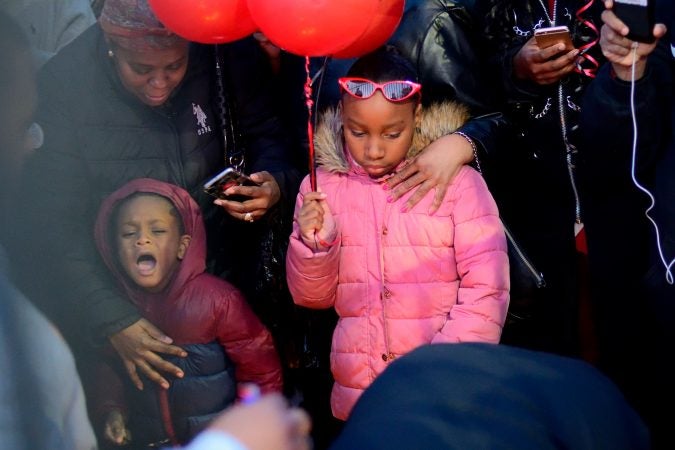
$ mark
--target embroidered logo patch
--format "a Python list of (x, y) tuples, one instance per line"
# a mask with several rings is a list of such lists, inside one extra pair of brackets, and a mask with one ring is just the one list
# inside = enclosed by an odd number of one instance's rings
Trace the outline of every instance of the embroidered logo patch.
[(196, 105), (193, 103), (192, 105), (193, 113), (197, 121), (197, 134), (200, 136), (204, 134), (208, 133), (212, 131), (210, 126), (206, 123), (207, 117), (200, 105)]

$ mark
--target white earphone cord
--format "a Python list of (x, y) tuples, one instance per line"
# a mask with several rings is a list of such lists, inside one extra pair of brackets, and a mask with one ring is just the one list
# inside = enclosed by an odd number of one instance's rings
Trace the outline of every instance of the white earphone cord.
[(635, 108), (635, 72), (636, 68), (638, 43), (634, 42), (632, 48), (632, 58), (631, 80), (630, 101), (633, 131), (631, 174), (632, 180), (636, 187), (645, 193), (650, 198), (651, 204), (645, 211), (645, 215), (653, 225), (656, 233), (656, 240), (659, 256), (666, 270), (665, 277), (667, 282), (672, 285), (675, 281), (671, 269), (675, 262), (675, 258), (668, 263), (665, 257), (662, 249), (659, 229), (657, 224), (649, 214), (655, 205), (655, 199), (648, 189), (641, 185), (638, 181), (635, 174), (636, 170), (636, 159), (638, 136), (637, 118)]

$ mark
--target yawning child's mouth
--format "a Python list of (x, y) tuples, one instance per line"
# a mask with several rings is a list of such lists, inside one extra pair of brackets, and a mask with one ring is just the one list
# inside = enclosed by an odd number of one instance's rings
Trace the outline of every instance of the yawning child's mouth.
[(137, 260), (137, 265), (139, 269), (140, 273), (145, 275), (152, 272), (156, 265), (156, 260), (154, 256), (150, 255), (141, 255)]

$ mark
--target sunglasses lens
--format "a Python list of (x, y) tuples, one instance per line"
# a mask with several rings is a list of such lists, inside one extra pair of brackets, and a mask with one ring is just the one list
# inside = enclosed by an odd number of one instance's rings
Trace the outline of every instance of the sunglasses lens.
[(413, 92), (413, 87), (407, 83), (395, 81), (387, 83), (383, 86), (383, 91), (386, 98), (390, 100), (395, 101), (403, 99), (409, 96)]
[(345, 83), (345, 87), (350, 93), (356, 97), (363, 98), (367, 98), (371, 96), (374, 92), (375, 88), (371, 82), (367, 81), (360, 81), (350, 80)]

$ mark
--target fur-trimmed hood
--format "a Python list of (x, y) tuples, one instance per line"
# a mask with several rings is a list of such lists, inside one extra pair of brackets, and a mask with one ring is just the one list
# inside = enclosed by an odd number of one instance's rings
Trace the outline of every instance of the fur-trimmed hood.
[[(468, 108), (463, 105), (453, 102), (444, 102), (431, 105), (423, 108), (421, 120), (414, 133), (412, 145), (407, 155), (408, 160), (418, 154), (422, 149), (435, 140), (456, 130), (468, 120), (469, 116)], [(323, 113), (315, 134), (314, 140), (316, 160), (317, 165), (321, 166), (329, 172), (346, 173), (350, 170), (350, 159), (345, 152), (340, 107), (329, 109)]]

